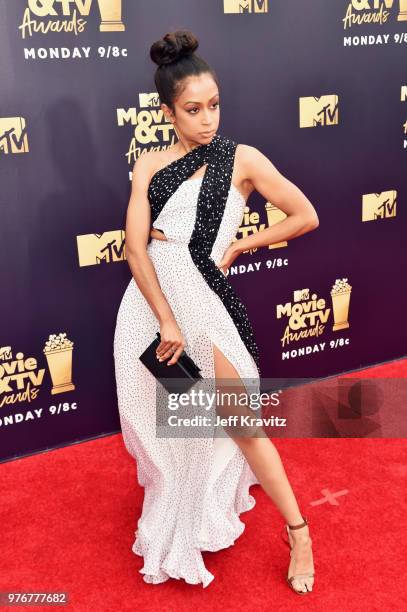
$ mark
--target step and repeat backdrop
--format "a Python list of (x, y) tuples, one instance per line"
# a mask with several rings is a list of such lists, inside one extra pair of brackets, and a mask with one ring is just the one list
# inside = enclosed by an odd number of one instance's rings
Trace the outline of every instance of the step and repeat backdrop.
[[(170, 124), (165, 121), (153, 80), (155, 66), (149, 58), (150, 45), (168, 31), (183, 28), (191, 29), (200, 41), (198, 52), (214, 67), (220, 79), (221, 119), (219, 133), (263, 151), (280, 171), (306, 194), (317, 210), (321, 225), (307, 235), (242, 254), (230, 269), (229, 280), (247, 307), (261, 353), (261, 367), (264, 378), (325, 377), (406, 355), (404, 268), (406, 263), (407, 115), (407, 0), (0, 0), (0, 150), (1, 212), (0, 461), (120, 430), (113, 363), (113, 334), (120, 301), (131, 276), (125, 253), (125, 216), (131, 188), (131, 173), (135, 160), (146, 151), (164, 149), (178, 140)], [(286, 215), (256, 192), (249, 199), (236, 240), (271, 226)]]

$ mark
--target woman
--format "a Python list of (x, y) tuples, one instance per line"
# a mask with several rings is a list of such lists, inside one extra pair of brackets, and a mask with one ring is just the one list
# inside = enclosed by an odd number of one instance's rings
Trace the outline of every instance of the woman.
[[(114, 350), (118, 403), (123, 436), (127, 450), (137, 461), (138, 482), (145, 488), (143, 508), (132, 551), (145, 558), (141, 571), (147, 583), (160, 583), (171, 577), (206, 586), (215, 578), (204, 566), (201, 550), (215, 551), (232, 545), (245, 529), (239, 515), (256, 505), (248, 490), (252, 484), (260, 484), (276, 505), (285, 519), (291, 556), (287, 576), (288, 583), (298, 594), (312, 590), (314, 567), (308, 525), (300, 511), (276, 448), (261, 429), (242, 434), (242, 429), (228, 427), (224, 437), (178, 438), (156, 436), (156, 380), (139, 359), (159, 329), (161, 337), (156, 356), (171, 368), (184, 350), (199, 366), (204, 379), (215, 379), (223, 390), (222, 381), (231, 380), (246, 393), (251, 385), (259, 389), (259, 354), (247, 312), (226, 278), (227, 269), (243, 251), (296, 237), (318, 226), (318, 219), (313, 206), (299, 189), (280, 174), (269, 160), (254, 147), (239, 144), (217, 133), (220, 118), (218, 80), (212, 68), (195, 53), (199, 43), (190, 31), (179, 30), (152, 44), (149, 56), (158, 64), (155, 81), (163, 112), (177, 133), (178, 143), (164, 151), (152, 151), (138, 158), (134, 166), (131, 195), (126, 218), (126, 256), (133, 276), (121, 301), (116, 323)], [(254, 189), (287, 213), (287, 218), (272, 227), (233, 242), (241, 222), (247, 198)], [(219, 413), (224, 416), (238, 407), (219, 406)]]

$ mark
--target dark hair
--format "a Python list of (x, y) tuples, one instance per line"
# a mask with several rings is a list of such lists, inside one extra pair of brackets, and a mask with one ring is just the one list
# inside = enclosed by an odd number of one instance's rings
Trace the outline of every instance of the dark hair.
[(174, 113), (174, 98), (178, 96), (181, 92), (182, 86), (181, 82), (187, 77), (204, 73), (209, 72), (218, 86), (218, 80), (215, 71), (194, 51), (198, 48), (199, 42), (193, 33), (187, 30), (176, 30), (178, 31), (168, 33), (161, 39), (153, 43), (150, 49), (150, 57), (158, 66), (154, 76), (154, 80), (161, 103), (166, 103)]

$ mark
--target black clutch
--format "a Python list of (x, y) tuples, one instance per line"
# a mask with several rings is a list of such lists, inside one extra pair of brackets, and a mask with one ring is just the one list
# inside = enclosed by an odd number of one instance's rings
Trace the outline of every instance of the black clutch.
[(199, 379), (203, 378), (200, 372), (201, 368), (183, 351), (175, 364), (167, 365), (169, 359), (162, 361), (157, 360), (156, 350), (161, 341), (160, 332), (157, 332), (156, 337), (140, 356), (139, 358), (142, 362), (149, 370), (161, 383), (169, 393), (182, 393), (188, 391), (195, 383)]

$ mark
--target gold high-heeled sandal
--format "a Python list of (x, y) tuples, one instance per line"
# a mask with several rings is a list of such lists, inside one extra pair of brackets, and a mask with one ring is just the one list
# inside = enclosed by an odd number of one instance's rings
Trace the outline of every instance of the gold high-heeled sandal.
[[(295, 593), (300, 594), (304, 594), (309, 593), (308, 586), (306, 591), (297, 590), (292, 584), (294, 580), (303, 577), (314, 578), (315, 574), (313, 573), (301, 573), (299, 574), (295, 574), (289, 578), (287, 573), (286, 579), (289, 585)], [(308, 525), (308, 520), (303, 515), (304, 522), (300, 524), (296, 525), (287, 525), (285, 526), (288, 537), (289, 539), (290, 534), (289, 535), (290, 530), (299, 529), (307, 525)], [(293, 551), (293, 547), (288, 538), (288, 541), (282, 538), (285, 543), (289, 546), (290, 550), (290, 559), (292, 556)], [(312, 547), (312, 540), (311, 545)], [(313, 584), (312, 587), (313, 590)]]

